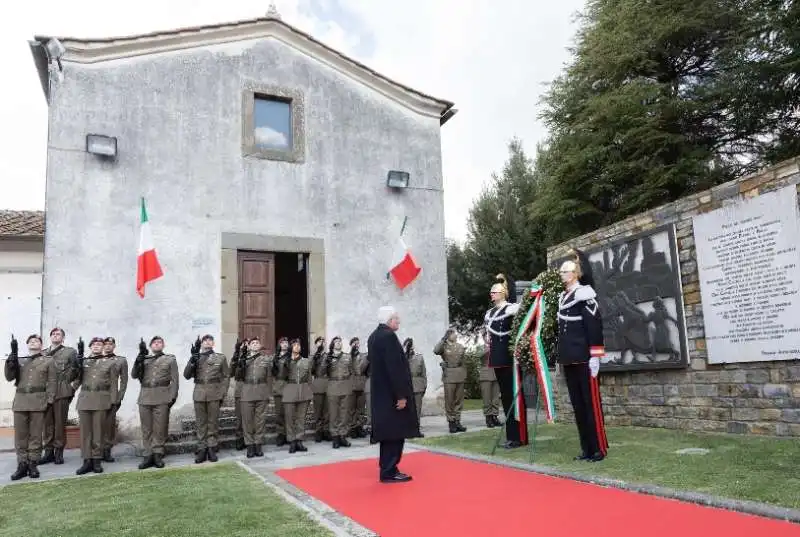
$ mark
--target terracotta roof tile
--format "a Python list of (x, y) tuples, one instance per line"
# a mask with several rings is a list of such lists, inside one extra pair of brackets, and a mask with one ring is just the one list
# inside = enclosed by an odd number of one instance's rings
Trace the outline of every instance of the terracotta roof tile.
[(28, 211), (0, 210), (0, 237), (44, 237), (44, 211)]

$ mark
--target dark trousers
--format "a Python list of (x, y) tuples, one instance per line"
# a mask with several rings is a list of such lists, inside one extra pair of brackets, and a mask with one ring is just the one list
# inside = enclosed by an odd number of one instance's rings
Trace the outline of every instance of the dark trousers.
[(563, 366), (565, 378), (579, 434), (580, 442), (583, 455), (590, 456), (600, 453), (607, 454), (608, 445), (605, 432), (604, 419), (598, 377), (591, 377), (588, 361), (579, 363)]
[[(527, 419), (523, 425), (515, 418), (513, 410), (510, 412), (514, 403), (514, 399), (515, 391), (513, 383), (513, 371), (512, 367), (500, 367), (494, 369), (498, 384), (504, 413), (507, 417), (506, 426), (506, 440), (519, 442), (524, 445), (528, 443), (527, 434)], [(521, 398), (522, 416), (526, 416), (524, 397), (522, 387), (520, 384), (518, 396)], [(521, 428), (525, 427), (524, 432)]]
[(395, 440), (381, 441), (379, 445), (380, 450), (379, 457), (380, 478), (390, 478), (398, 473), (398, 465), (402, 457), (405, 439), (400, 440)]

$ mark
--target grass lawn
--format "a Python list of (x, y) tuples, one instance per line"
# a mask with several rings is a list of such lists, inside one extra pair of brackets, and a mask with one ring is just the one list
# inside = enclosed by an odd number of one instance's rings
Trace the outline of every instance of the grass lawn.
[[(573, 424), (540, 425), (537, 434), (535, 463), (580, 474), (603, 476), (643, 484), (653, 484), (683, 490), (691, 490), (724, 497), (758, 501), (793, 508), (800, 508), (800, 473), (797, 461), (800, 457), (800, 442), (796, 439), (781, 439), (695, 433), (658, 429), (631, 427), (611, 427), (607, 432), (610, 445), (609, 457), (600, 463), (575, 462), (571, 459), (579, 452), (577, 430)], [(419, 440), (420, 444), (485, 455), (490, 453), (497, 430), (484, 431)], [(527, 447), (507, 451), (499, 447), (495, 456), (520, 462), (529, 462), (530, 451)], [(684, 448), (706, 448), (712, 451), (705, 455), (679, 455), (674, 452)]]
[(464, 411), (477, 410), (483, 410), (483, 404), (481, 399), (464, 399), (463, 409)]
[(27, 537), (183, 537), (222, 536), (229, 537), (260, 536), (300, 537), (333, 535), (297, 508), (287, 503), (253, 475), (233, 463), (219, 463), (206, 468), (176, 469), (142, 472), (135, 471), (88, 478), (78, 478), (9, 486), (0, 489), (0, 535)]

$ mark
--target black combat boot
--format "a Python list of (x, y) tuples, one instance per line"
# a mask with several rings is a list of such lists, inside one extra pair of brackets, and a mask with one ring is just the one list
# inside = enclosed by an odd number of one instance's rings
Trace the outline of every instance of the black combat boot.
[(63, 456), (64, 452), (64, 448), (62, 447), (60, 448), (55, 448), (54, 453), (54, 464), (59, 465), (60, 465), (64, 464), (64, 460)]
[(77, 475), (83, 475), (91, 471), (92, 471), (93, 467), (92, 459), (84, 459), (83, 462), (82, 466), (77, 469), (76, 472)]
[(39, 465), (51, 463), (55, 461), (54, 450), (53, 448), (46, 448), (43, 457), (40, 458)]
[(143, 461), (138, 465), (139, 470), (144, 470), (150, 468), (154, 466), (153, 461), (153, 457), (152, 455), (145, 457), (144, 457)]
[(246, 457), (249, 458), (253, 458), (254, 456), (254, 446), (252, 445), (247, 445), (246, 450)]
[(196, 452), (195, 463), (198, 464), (205, 462), (207, 459), (207, 450), (205, 449), (201, 449)]
[(352, 444), (347, 439), (347, 438), (342, 436), (341, 438), (340, 436), (340, 443), (341, 447), (351, 447)]
[(263, 457), (264, 455), (262, 447), (263, 446), (259, 443), (254, 446), (255, 451), (254, 453), (255, 457)]
[(103, 453), (102, 460), (105, 462), (115, 462), (115, 458), (111, 456), (111, 448), (104, 448)]
[(315, 434), (314, 439), (316, 443), (321, 443), (323, 440), (323, 435), (322, 431), (316, 431)]
[(487, 428), (492, 428), (495, 426), (491, 416), (485, 416), (485, 423)]
[(297, 450), (297, 442), (295, 441), (291, 441), (289, 444), (289, 453), (292, 454), (296, 452)]
[(160, 469), (160, 468), (164, 468), (165, 465), (163, 461), (163, 454), (158, 453), (154, 453), (153, 456), (153, 466)]
[(466, 432), (467, 430), (460, 422), (460, 420), (458, 420), (454, 423), (456, 423), (456, 431), (459, 432)]
[(449, 433), (453, 434), (457, 432), (456, 423), (453, 421), (448, 421)]
[(11, 480), (14, 481), (18, 480), (24, 477), (28, 476), (29, 471), (28, 462), (19, 462), (17, 469), (10, 477)]
[(103, 469), (100, 457), (92, 460), (92, 471), (95, 473), (103, 473)]
[(343, 438), (337, 435), (333, 438), (332, 443), (332, 448), (335, 449), (339, 449), (341, 446), (341, 439)]
[(304, 452), (308, 451), (308, 450), (304, 445), (301, 439), (300, 441), (296, 441), (297, 451)]
[(494, 427), (502, 427), (502, 423), (499, 420), (496, 414), (491, 417)]
[(40, 473), (37, 467), (37, 463), (33, 461), (32, 461), (30, 462), (29, 463), (28, 470), (28, 474), (31, 479), (37, 479), (40, 477)]
[(246, 447), (244, 440), (242, 437), (237, 437), (236, 442), (235, 449), (240, 451), (245, 449)]
[(207, 457), (209, 462), (217, 462), (218, 460), (217, 452), (216, 447), (212, 447), (207, 449)]
[(276, 444), (279, 448), (287, 444), (287, 439), (285, 433), (281, 433), (277, 435), (276, 440)]

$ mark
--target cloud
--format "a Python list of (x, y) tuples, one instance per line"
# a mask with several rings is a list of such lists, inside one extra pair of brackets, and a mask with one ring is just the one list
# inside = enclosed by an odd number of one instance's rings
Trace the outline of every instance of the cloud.
[(288, 147), (288, 140), (286, 135), (269, 127), (264, 126), (255, 129), (254, 135), (256, 144), (267, 147), (280, 149)]
[[(402, 2), (367, 0), (276, 0), (282, 19), (388, 76), (429, 94), (454, 101), (460, 112), (443, 127), (442, 139), (446, 232), (449, 237), (464, 238), (469, 206), (493, 172), (500, 170), (507, 156), (506, 144), (512, 136), (519, 136), (530, 154), (547, 133), (538, 118), (538, 101), (547, 83), (555, 77), (568, 57), (567, 49), (576, 28), (571, 21), (572, 14), (583, 6), (583, 0), (482, 2), (478, 0), (406, 0)], [(43, 208), (47, 131), (47, 110), (26, 41), (36, 34), (67, 35), (82, 37), (103, 37), (141, 33), (264, 16), (270, 3), (262, 0), (243, 0), (225, 3), (209, 0), (140, 0), (134, 4), (119, 4), (109, 13), (107, 0), (77, 0), (67, 3), (51, 3), (45, 11), (30, 2), (17, 5), (13, 17), (0, 18), (0, 45), (3, 51), (3, 75), (9, 80), (0, 103), (0, 190), (0, 204), (8, 208)]]

